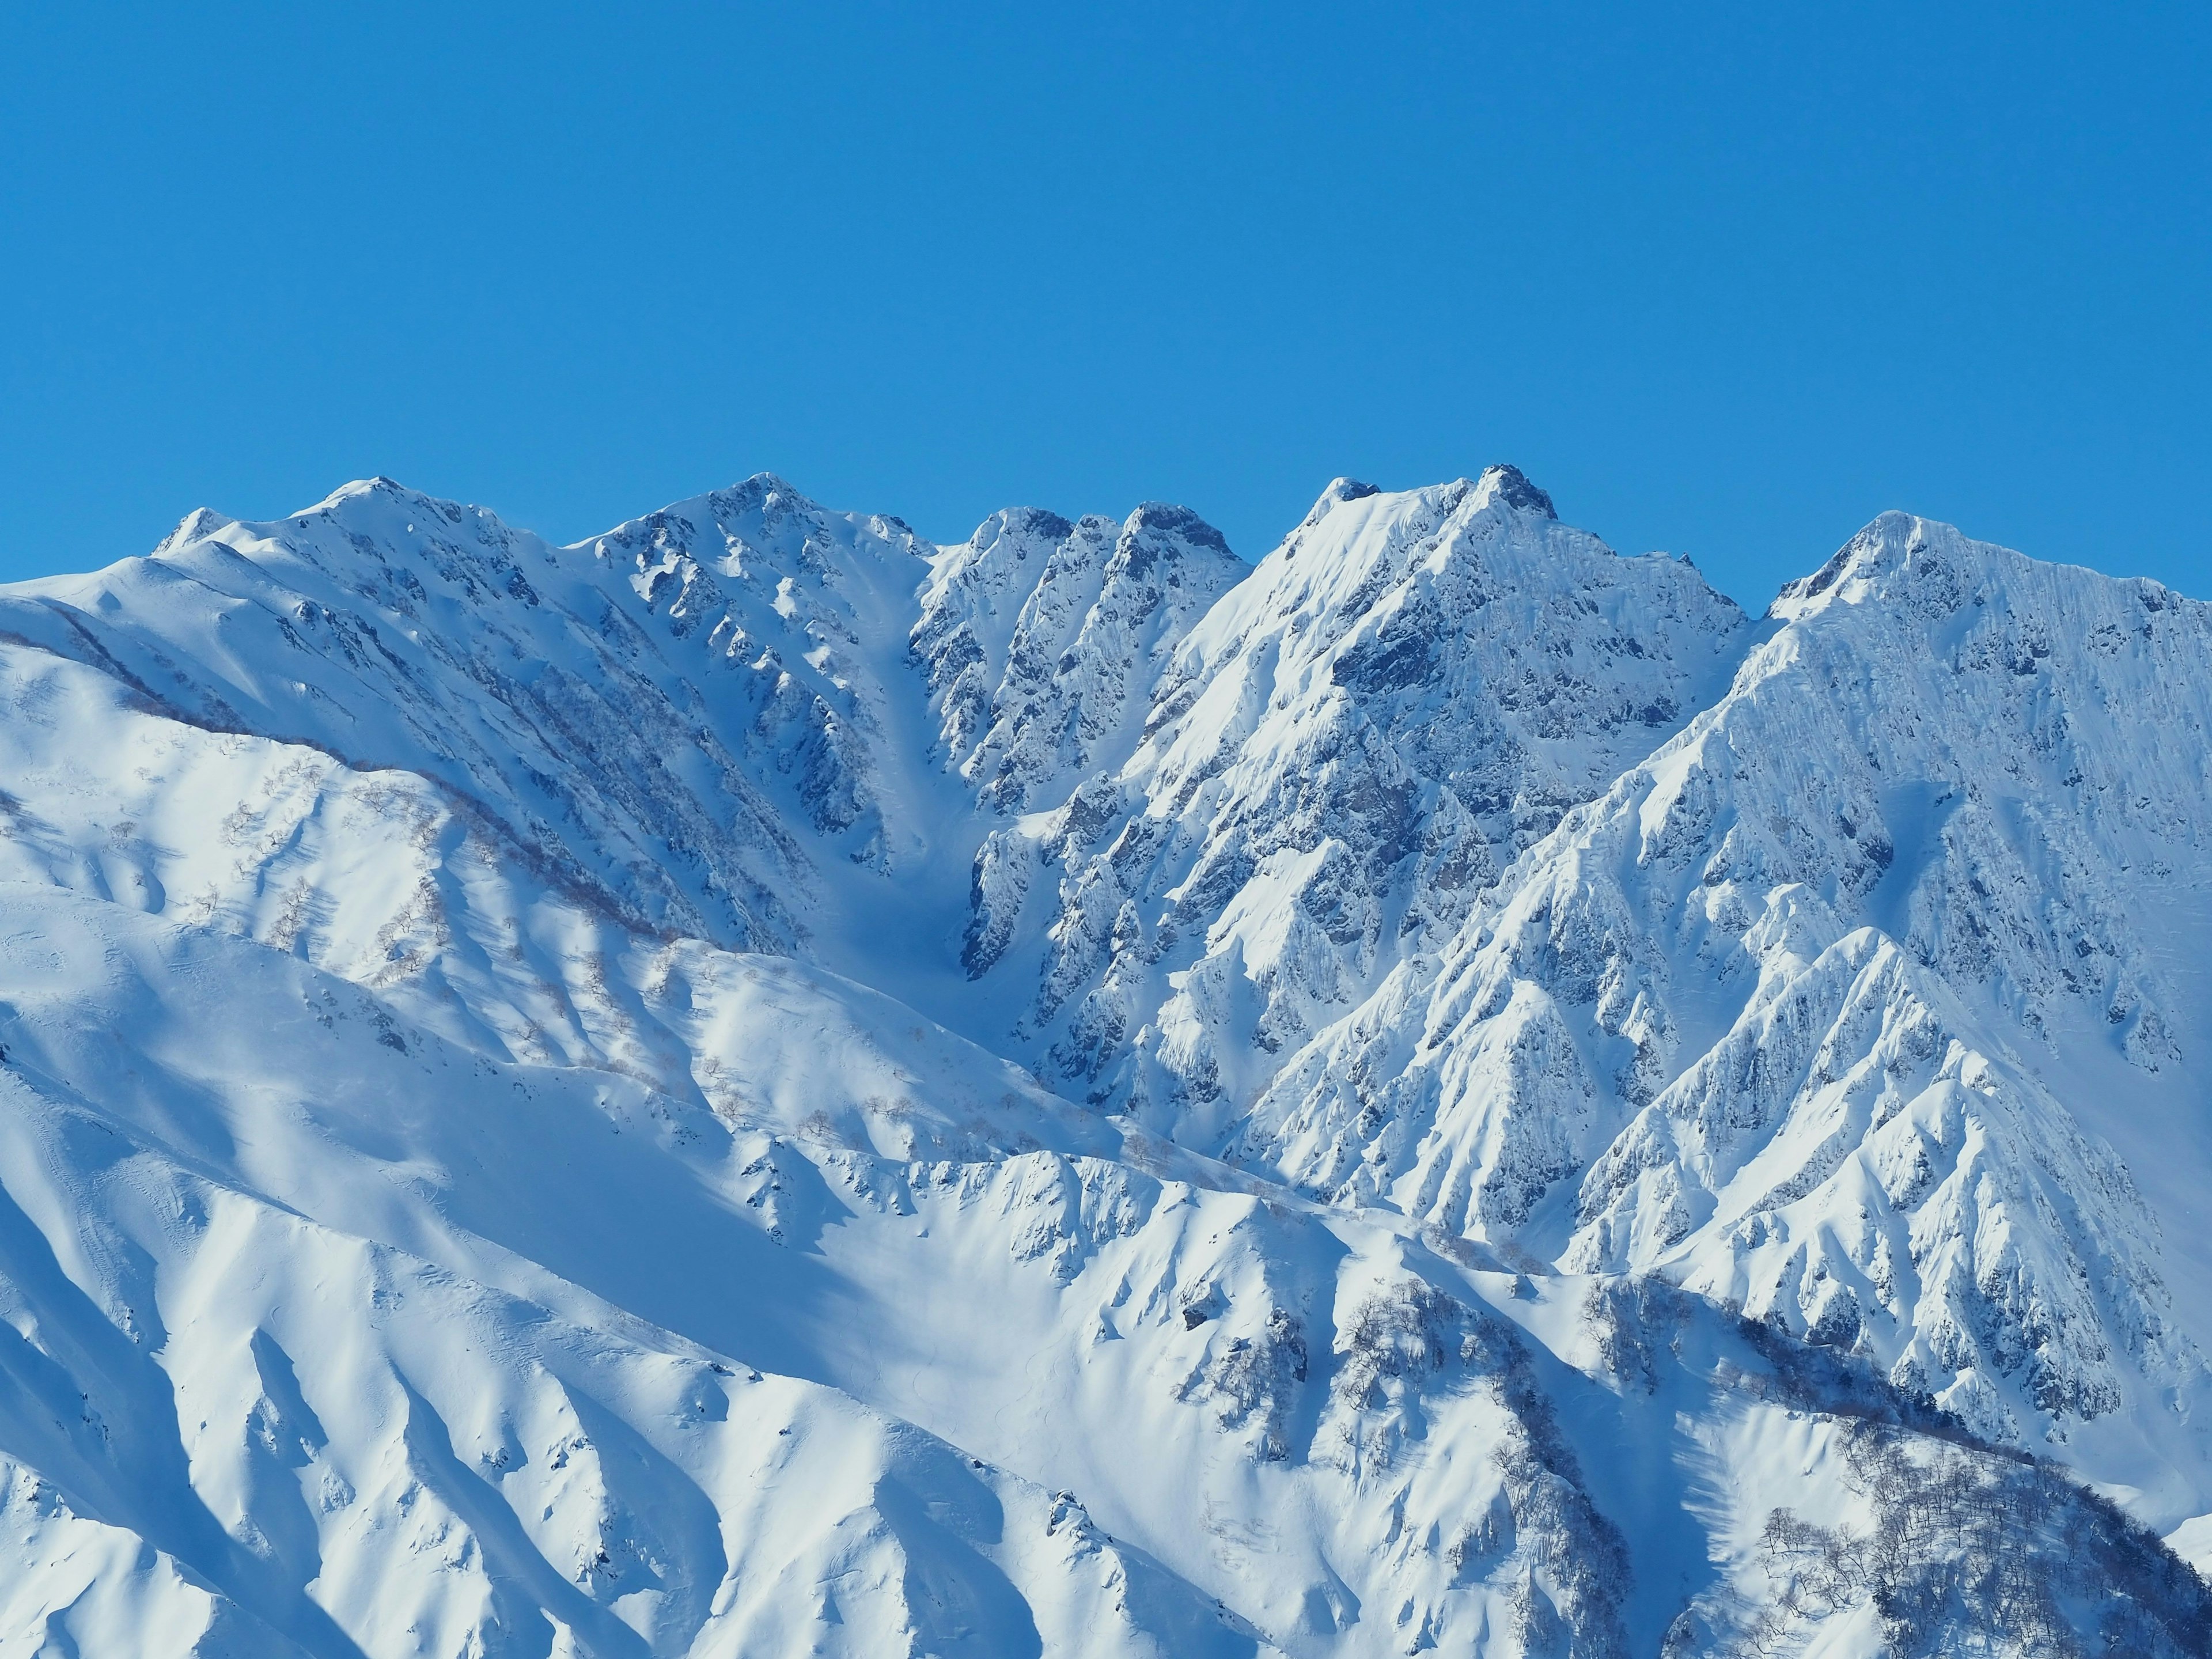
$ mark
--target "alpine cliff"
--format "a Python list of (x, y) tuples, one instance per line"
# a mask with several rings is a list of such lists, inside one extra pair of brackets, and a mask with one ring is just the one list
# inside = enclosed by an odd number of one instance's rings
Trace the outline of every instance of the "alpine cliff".
[(1616, 555), (1512, 467), (1404, 493), (1340, 479), (1256, 566), (1186, 507), (1146, 502), (1121, 520), (1008, 508), (951, 547), (757, 477), (566, 546), (379, 478), (268, 524), (194, 512), (149, 556), (0, 590), (0, 1655), (292, 1655), (1648, 1656), (2212, 1652), (2212, 606), (1886, 513), (1753, 618), (1676, 558)]

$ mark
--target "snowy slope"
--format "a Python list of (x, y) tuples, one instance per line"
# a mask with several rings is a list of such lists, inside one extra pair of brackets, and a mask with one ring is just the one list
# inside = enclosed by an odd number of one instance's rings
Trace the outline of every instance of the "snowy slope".
[(1241, 1132), (1240, 1147), (1316, 1192), (1372, 1200), (1575, 1269), (1656, 1270), (1817, 1341), (1857, 1350), (1994, 1437), (2061, 1445), (2087, 1432), (2106, 1478), (2160, 1491), (2153, 1508), (2169, 1525), (2205, 1502), (2204, 1247), (2185, 1234), (2177, 1309), (2160, 1221), (2194, 1222), (2195, 1209), (2146, 1206), (2130, 1164), (2165, 1179), (2177, 1152), (2203, 1158), (2208, 1099), (2187, 1058), (2212, 1044), (2190, 983), (2168, 969), (2172, 933), (2206, 921), (2204, 722), (2212, 715), (2212, 611), (2156, 586), (2040, 564), (1896, 514), (1877, 520), (1818, 574), (1786, 590), (1724, 700), (1529, 851), (1443, 952), (1407, 969), (1282, 1073)]
[[(1727, 1629), (1771, 1595), (1725, 1461), (1747, 1462), (1764, 1498), (1863, 1529), (1867, 1502), (1840, 1456), (1780, 1468), (1770, 1441), (1864, 1420), (1864, 1409), (1803, 1417), (1822, 1398), (1711, 1313), (1563, 1278), (1536, 1291), (1370, 1218), (1320, 1212), (1122, 1135), (1112, 1159), (1039, 1150), (975, 1162), (885, 1158), (821, 1121), (784, 1131), (697, 1110), (601, 1072), (500, 1066), (392, 1018), (366, 994), (275, 952), (52, 890), (15, 889), (0, 988), (11, 1007), (7, 1124), (9, 1545), (57, 1575), (17, 1583), (22, 1632), (68, 1629), (86, 1652), (137, 1650), (132, 1604), (191, 1592), (193, 1613), (240, 1652), (819, 1652), (1375, 1653), (1572, 1632), (1578, 1651), (1631, 1651), (1683, 1616)], [(54, 1559), (57, 1526), (141, 1541)], [(2126, 1528), (2066, 1489), (2077, 1524), (2127, 1545)], [(2184, 1642), (2205, 1613), (2184, 1597), (2162, 1610)], [(2009, 1466), (1966, 1453), (1985, 1482)]]
[(1045, 1050), (1048, 1073), (1094, 1099), (1128, 1102), (1160, 1126), (1194, 1114), (1211, 1126), (1248, 1103), (1287, 1049), (1351, 1006), (1408, 954), (1446, 938), (1504, 860), (1720, 692), (1746, 628), (1741, 614), (1686, 566), (1664, 559), (1626, 559), (1554, 520), (1549, 501), (1511, 468), (1492, 468), (1478, 480), (1389, 495), (1340, 479), (1289, 538), (1188, 635), (1156, 686), (1141, 746), (1121, 771), (1085, 781), (1063, 805), (994, 833), (979, 859), (969, 962), (1000, 981), (1038, 984), (1024, 1032)]
[(1152, 687), (1182, 636), (1246, 571), (1220, 536), (1185, 508), (1147, 502), (1121, 526), (1093, 516), (1075, 524), (1034, 511), (995, 514), (963, 546), (947, 550), (933, 569), (911, 635), (914, 651), (925, 659), (945, 753), (989, 807), (1018, 811), (1100, 770), (1115, 771), (1133, 749)]
[(1754, 625), (1677, 561), (1618, 558), (1509, 468), (1401, 495), (1340, 484), (1249, 574), (1194, 517), (1150, 504), (1120, 522), (1009, 510), (951, 549), (757, 478), (566, 549), (380, 481), (265, 526), (193, 515), (154, 558), (0, 592), (0, 1653), (1646, 1653), (1945, 1651), (1968, 1639), (2187, 1654), (2212, 1644), (2204, 1589), (2132, 1522), (2018, 1446), (2052, 1455), (2163, 1530), (2212, 1508), (2200, 1430), (2211, 1278), (2187, 1207), (2208, 1162), (2202, 1094), (2203, 608), (1886, 517)]

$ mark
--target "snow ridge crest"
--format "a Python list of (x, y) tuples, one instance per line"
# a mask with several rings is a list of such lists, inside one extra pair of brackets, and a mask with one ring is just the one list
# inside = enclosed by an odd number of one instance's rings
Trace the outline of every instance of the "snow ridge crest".
[[(1931, 1651), (1969, 1628), (2184, 1654), (2212, 1625), (2184, 1568), (2037, 1458), (2057, 1459), (2179, 1540), (2212, 1511), (2212, 1248), (2191, 1218), (2212, 1167), (2202, 1073), (2212, 1041), (2212, 607), (1885, 513), (1754, 622), (1684, 562), (1619, 556), (1510, 465), (1408, 491), (1339, 478), (1256, 565), (1189, 508), (1147, 501), (1121, 517), (1008, 507), (942, 547), (892, 516), (832, 510), (765, 472), (560, 548), (492, 514), (373, 478), (267, 524), (195, 512), (149, 558), (0, 592), (0, 1297), (34, 1346), (0, 1470), (0, 1546), (28, 1569), (0, 1610), (84, 1651), (146, 1648), (147, 1609), (243, 1651), (960, 1651), (1367, 1655), (1511, 1642), (1526, 1652), (1723, 1651), (1749, 1640)], [(1928, 1522), (1910, 1560), (1860, 1528), (1866, 1515)], [(2019, 1583), (1975, 1566), (1996, 1540), (2036, 1569)]]

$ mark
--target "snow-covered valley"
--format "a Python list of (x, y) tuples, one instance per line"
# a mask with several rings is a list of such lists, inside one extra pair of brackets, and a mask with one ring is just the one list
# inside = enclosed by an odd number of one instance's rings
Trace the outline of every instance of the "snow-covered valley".
[(1616, 556), (1510, 467), (1395, 494), (1340, 479), (1256, 567), (1186, 509), (1147, 503), (1121, 521), (1010, 509), (944, 549), (893, 519), (830, 512), (765, 475), (567, 547), (379, 479), (265, 525), (194, 513), (152, 556), (0, 593), (0, 1655), (1667, 1655), (2212, 1651), (2212, 606), (1886, 514), (1754, 619), (1674, 559)]

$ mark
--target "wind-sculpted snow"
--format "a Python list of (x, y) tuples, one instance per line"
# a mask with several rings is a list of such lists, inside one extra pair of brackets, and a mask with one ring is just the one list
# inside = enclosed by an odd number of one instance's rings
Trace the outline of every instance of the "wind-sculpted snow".
[(2159, 588), (2036, 564), (1913, 520), (1882, 519), (1755, 627), (1678, 561), (1617, 558), (1509, 468), (1396, 495), (1341, 483), (1251, 573), (1187, 511), (1147, 504), (1121, 522), (1009, 510), (950, 549), (757, 478), (566, 549), (380, 482), (267, 526), (194, 515), (155, 557), (0, 596), (0, 1653), (315, 1655), (1586, 1655), (2205, 1650), (2205, 1589), (2152, 1534), (2212, 1510), (2202, 1358), (2212, 1257), (2191, 1206), (2212, 1154), (2203, 1093), (2206, 611)]
[[(623, 929), (589, 903), (536, 885), (529, 860), (452, 809), (447, 793), (410, 773), (356, 773), (314, 750), (230, 733), (210, 733), (135, 707), (126, 690), (70, 660), (0, 645), (0, 702), (26, 716), (0, 724), (0, 767), (10, 781), (0, 879), (49, 884), (268, 946), (376, 994), (380, 1006), (489, 1057), (535, 1066), (584, 1066), (639, 1079), (702, 1109), (793, 1131), (815, 1121), (901, 1156), (984, 1156), (1042, 1145), (1087, 1151), (1113, 1144), (1097, 1119), (1044, 1092), (1024, 1071), (921, 1020), (892, 1000), (804, 963)], [(125, 781), (105, 782), (86, 763), (94, 755)]]

